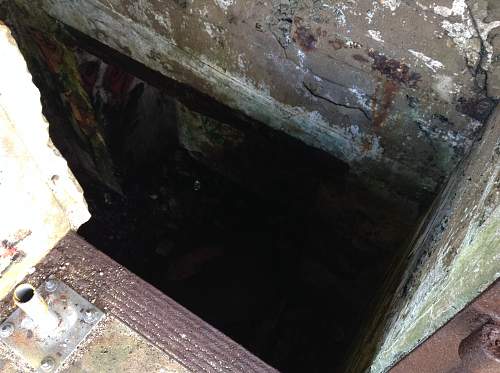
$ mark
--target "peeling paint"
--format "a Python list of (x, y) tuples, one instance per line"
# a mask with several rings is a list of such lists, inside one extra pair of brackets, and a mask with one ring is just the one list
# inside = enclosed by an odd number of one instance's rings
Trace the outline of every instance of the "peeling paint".
[(239, 54), (238, 57), (238, 65), (243, 71), (246, 70), (246, 63), (244, 57), (244, 55), (243, 54)]
[(373, 40), (384, 43), (384, 40), (382, 39), (381, 32), (379, 31), (372, 30), (368, 30), (368, 34)]
[(452, 103), (455, 96), (458, 92), (459, 88), (453, 81), (452, 77), (446, 75), (438, 74), (434, 82), (433, 81), (433, 86), (434, 90), (438, 93), (439, 97), (445, 101)]
[(345, 14), (344, 11), (347, 7), (343, 4), (336, 5), (334, 6), (327, 4), (322, 4), (322, 7), (332, 10), (338, 25), (342, 26), (346, 26), (347, 22), (347, 19)]
[[(487, 53), (482, 62), (482, 68), (486, 71), (491, 62), (492, 50), (488, 40), (488, 34), (492, 28), (500, 26), (500, 21), (493, 22), (486, 24), (482, 22), (481, 17), (475, 17), (469, 11), (467, 3), (463, 0), (454, 0), (451, 8), (443, 6), (434, 6), (433, 10), (437, 14), (445, 18), (441, 23), (442, 28), (446, 31), (447, 35), (451, 37), (468, 62), (469, 66), (475, 67), (481, 59), (481, 42), (483, 43)], [(452, 21), (446, 19), (451, 17)]]
[(353, 93), (356, 99), (357, 104), (361, 106), (364, 110), (370, 111), (371, 109), (369, 102), (370, 104), (370, 97), (363, 92), (357, 87), (356, 86), (352, 86), (349, 90), (352, 94)]
[(430, 69), (435, 73), (437, 69), (441, 69), (445, 66), (440, 62), (431, 58), (420, 52), (410, 49), (409, 52), (419, 59), (421, 61)]
[(472, 12), (474, 16), (475, 20), (475, 24), (480, 37), (483, 44), (484, 51), (484, 55), (481, 61), (481, 66), (483, 70), (487, 71), (489, 68), (492, 62), (494, 51), (489, 39), (489, 33), (496, 28), (500, 27), (500, 20), (496, 20), (488, 23), (483, 22), (483, 18), (487, 18), (487, 11), (484, 9), (481, 10), (477, 9), (479, 4), (475, 4), (474, 10)]
[(214, 0), (217, 5), (222, 9), (225, 11), (232, 5), (233, 5), (234, 1), (235, 0)]
[(401, 0), (379, 0), (381, 4), (385, 7), (390, 9), (393, 13), (401, 4)]
[(371, 24), (373, 22), (373, 18), (375, 14), (375, 11), (373, 10), (369, 10), (366, 12), (366, 16), (365, 18), (368, 24)]
[(444, 17), (457, 16), (464, 16), (464, 14), (467, 8), (467, 3), (466, 5), (465, 0), (454, 0), (454, 1), (451, 8), (446, 7), (444, 6), (436, 5), (433, 9), (435, 13)]
[(168, 33), (172, 33), (172, 27), (170, 18), (168, 13), (166, 12), (162, 13), (164, 14), (159, 14), (155, 12), (154, 15), (155, 20), (165, 28), (165, 29)]
[(302, 50), (298, 49), (297, 51), (297, 55), (299, 59), (299, 64), (302, 69), (304, 66), (305, 61), (306, 57), (305, 53)]
[(205, 30), (210, 37), (214, 37), (215, 35), (216, 30), (214, 26), (208, 22), (207, 22), (202, 23), (204, 24)]
[(442, 21), (442, 28), (446, 31), (448, 36), (451, 37), (463, 55), (467, 57), (470, 66), (475, 66), (479, 62), (480, 56), (480, 46), (479, 42), (474, 43), (473, 38), (480, 38), (473, 26), (471, 18), (466, 17), (465, 22), (451, 22), (446, 19)]
[(383, 149), (381, 145), (379, 136), (375, 135), (367, 135), (361, 131), (358, 125), (352, 124), (347, 130), (352, 138), (353, 143), (357, 144), (362, 150), (361, 159), (366, 158), (375, 159), (379, 159), (383, 153)]
[[(421, 8), (397, 1), (381, 4), (377, 1), (368, 1), (363, 9), (347, 1), (313, 1), (308, 8), (299, 0), (279, 0), (265, 1), (257, 5), (253, 2), (232, 1), (230, 18), (215, 5), (209, 6), (202, 2), (190, 2), (191, 14), (173, 17), (179, 6), (164, 4), (171, 14), (173, 27), (183, 24), (190, 28), (188, 34), (176, 37), (179, 45), (174, 47), (161, 30), (151, 30), (149, 23), (126, 19), (128, 15), (119, 10), (119, 0), (110, 0), (118, 11), (106, 12), (105, 2), (95, 0), (68, 2), (43, 0), (44, 7), (55, 17), (170, 78), (192, 86), (229, 107), (332, 154), (370, 177), (378, 178), (379, 173), (365, 163), (357, 165), (372, 139), (357, 144), (344, 134), (346, 126), (358, 125), (362, 134), (379, 137), (384, 150), (374, 164), (392, 174), (391, 179), (398, 185), (412, 173), (411, 188), (432, 191), (442, 177), (447, 176), (460, 157), (460, 150), (447, 143), (438, 144), (448, 167), (436, 166), (437, 161), (427, 165), (432, 150), (425, 138), (417, 139), (418, 132), (405, 103), (405, 95), (409, 94), (420, 101), (419, 116), (431, 117), (434, 112), (449, 112), (458, 132), (463, 132), (468, 118), (458, 112), (453, 101), (457, 95), (448, 93), (458, 88), (466, 101), (476, 94), (470, 90), (470, 75), (458, 50), (449, 39), (432, 38), (433, 31), (440, 31), (441, 18), (430, 14), (427, 23), (420, 17), (414, 21), (424, 29), (429, 42), (421, 45), (410, 40), (416, 32), (410, 22), (402, 26), (400, 16), (405, 18), (422, 14)], [(230, 29), (236, 21), (244, 34), (224, 33), (224, 47), (219, 48), (216, 40), (210, 39), (205, 22)], [(322, 97), (313, 99), (301, 84), (305, 81), (318, 82), (321, 78), (322, 92), (316, 92)], [(405, 36), (406, 49), (393, 41), (401, 27), (413, 30)], [(448, 78), (435, 95), (431, 90), (435, 82), (435, 71)], [(411, 131), (412, 140), (406, 147), (397, 142), (398, 133)], [(366, 35), (369, 29), (380, 34), (382, 42), (371, 42)], [(366, 50), (358, 41), (381, 46), (380, 50)], [(396, 17), (392, 17), (388, 6), (404, 6)], [(384, 84), (387, 80), (395, 82), (387, 85), (389, 93), (376, 90), (378, 84)], [(351, 103), (368, 115), (361, 119), (361, 113), (341, 105)], [(371, 96), (377, 96), (376, 115), (371, 109)], [(408, 52), (408, 48), (421, 53), (422, 60)], [(160, 58), (150, 58), (152, 45)], [(399, 90), (392, 98), (390, 93), (397, 85)], [(442, 53), (447, 42), (449, 46), (445, 58)], [(92, 23), (96, 17), (102, 18), (102, 23)], [(368, 26), (365, 15), (371, 19), (373, 26)], [(346, 19), (348, 27), (342, 27), (343, 15)], [(165, 60), (171, 65), (171, 69), (165, 69)], [(460, 69), (461, 77), (452, 75)], [(432, 126), (442, 126), (438, 120)], [(415, 70), (420, 62), (423, 68)], [(337, 15), (334, 8), (342, 10)], [(327, 89), (335, 94), (325, 94)], [(431, 21), (437, 21), (431, 29)]]
[(422, 2), (417, 1), (415, 2), (418, 7), (424, 10), (428, 10), (430, 8), (424, 4), (420, 3)]

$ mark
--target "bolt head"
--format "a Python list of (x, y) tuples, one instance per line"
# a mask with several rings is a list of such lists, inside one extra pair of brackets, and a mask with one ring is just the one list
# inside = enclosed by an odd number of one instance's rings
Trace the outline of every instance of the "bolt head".
[(0, 327), (0, 337), (5, 338), (9, 337), (14, 331), (14, 326), (12, 323), (8, 322), (6, 323), (5, 323), (1, 326)]
[(49, 372), (53, 370), (55, 366), (55, 361), (52, 357), (48, 356), (41, 361), (40, 367), (43, 372)]
[(47, 292), (54, 292), (57, 288), (57, 283), (56, 281), (52, 279), (48, 279), (45, 283), (45, 288)]
[(83, 320), (87, 323), (91, 323), (95, 321), (96, 315), (96, 314), (95, 310), (91, 309), (88, 309), (83, 312)]

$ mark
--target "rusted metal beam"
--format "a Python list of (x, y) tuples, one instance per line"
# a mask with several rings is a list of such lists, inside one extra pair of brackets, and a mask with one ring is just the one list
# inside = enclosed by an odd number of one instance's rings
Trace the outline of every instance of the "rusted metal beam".
[[(51, 276), (57, 277), (111, 317), (119, 319), (147, 339), (150, 344), (159, 348), (167, 355), (172, 357), (191, 372), (228, 372), (237, 373), (260, 372), (277, 372), (268, 365), (223, 334), (178, 304), (170, 298), (117, 263), (93, 247), (73, 232), (60, 241), (45, 259), (37, 265), (36, 271), (24, 280), (37, 287)], [(0, 318), (4, 318), (12, 312), (13, 305), (8, 296), (0, 307)]]
[(411, 372), (428, 373), (500, 373), (500, 281), (497, 280), (492, 286), (422, 344), (390, 370), (390, 373), (407, 373)]
[(500, 325), (488, 323), (484, 325), (461, 342), (459, 349), (459, 354), (462, 361), (462, 367), (472, 373), (496, 373), (500, 372)]

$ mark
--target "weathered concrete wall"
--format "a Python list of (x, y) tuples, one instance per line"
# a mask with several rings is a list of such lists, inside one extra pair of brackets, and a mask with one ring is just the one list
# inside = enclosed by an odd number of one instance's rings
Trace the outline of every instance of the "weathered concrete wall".
[(419, 233), (411, 249), (411, 254), (406, 263), (406, 274), (392, 302), (392, 308), (389, 314), (393, 315), (386, 328), (381, 345), (371, 368), (371, 372), (380, 372), (385, 371), (429, 336), (496, 280), (500, 275), (500, 107), (492, 117), (480, 141), (475, 146), (469, 157), (456, 171), (439, 197), (427, 223)]
[[(375, 2), (291, 0), (269, 1), (123, 1), (103, 0), (79, 1), (39, 0), (44, 9), (59, 20), (164, 74), (212, 96), (221, 102), (275, 128), (282, 130), (349, 163), (355, 172), (367, 177), (375, 185), (388, 186), (407, 195), (425, 191), (435, 191), (442, 178), (448, 175), (469, 147), (476, 132), (491, 109), (492, 101), (486, 95), (486, 71), (491, 64), (493, 53), (487, 34), (500, 23), (486, 17), (493, 13), (484, 1), (473, 1), (470, 6), (463, 0), (422, 1), (412, 4), (397, 0)], [(487, 83), (495, 84), (493, 75)]]
[[(476, 134), (498, 98), (498, 52), (498, 6), (494, 1), (428, 0), (413, 3), (396, 0), (372, 1), (220, 1), (86, 1), (38, 0), (52, 16), (170, 78), (189, 85), (262, 122), (327, 151), (350, 165), (352, 170), (377, 188), (383, 186), (411, 198), (423, 192), (434, 192), (444, 178), (450, 174), (471, 145)], [(393, 304), (394, 318), (389, 326), (373, 366), (374, 371), (383, 371), (440, 325), (498, 275), (495, 249), (498, 245), (498, 207), (498, 195), (485, 193), (478, 183), (474, 192), (457, 182), (458, 172), (446, 190), (456, 192), (442, 196), (436, 213), (414, 248), (406, 278)], [(484, 135), (484, 146), (490, 153), (475, 152), (467, 172), (489, 170), (480, 177), (480, 182), (494, 180), (496, 154), (487, 162), (493, 148)], [(460, 209), (467, 207), (473, 220), (460, 222)], [(465, 283), (459, 282), (467, 271), (472, 271), (472, 281)], [(498, 138), (498, 131), (490, 130), (488, 140)], [(488, 210), (483, 223), (478, 228), (481, 212)], [(35, 9), (33, 2), (17, 1)], [(490, 181), (491, 191), (498, 186)]]
[(0, 297), (4, 297), (18, 281), (22, 279), (39, 260), (71, 229), (75, 230), (90, 217), (81, 189), (61, 156), (48, 137), (48, 124), (41, 112), (40, 94), (32, 82), (24, 60), (9, 30), (4, 24), (0, 22), (0, 54), (2, 58), (2, 69), (0, 69), (0, 204), (1, 208), (0, 221)]

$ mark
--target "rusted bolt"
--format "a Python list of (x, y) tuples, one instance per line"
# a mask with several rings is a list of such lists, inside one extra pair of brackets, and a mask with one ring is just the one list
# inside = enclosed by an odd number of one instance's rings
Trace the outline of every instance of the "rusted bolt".
[(57, 288), (57, 283), (56, 281), (52, 279), (48, 279), (45, 283), (45, 288), (47, 292), (54, 292)]
[(462, 361), (463, 367), (467, 369), (469, 373), (495, 373), (500, 372), (500, 326), (495, 324), (488, 323), (484, 325), (479, 329), (471, 334), (460, 343), (459, 350), (459, 354)]
[(14, 331), (14, 326), (12, 323), (8, 322), (7, 322), (0, 327), (0, 337), (5, 338), (9, 337)]
[(48, 356), (41, 361), (40, 367), (43, 372), (49, 372), (53, 370), (55, 366), (55, 361), (52, 357)]
[(95, 320), (96, 316), (96, 312), (92, 309), (88, 309), (84, 311), (83, 316), (83, 320), (87, 323), (93, 323)]

